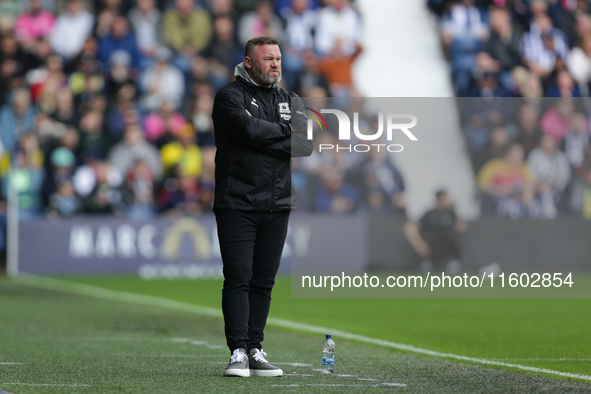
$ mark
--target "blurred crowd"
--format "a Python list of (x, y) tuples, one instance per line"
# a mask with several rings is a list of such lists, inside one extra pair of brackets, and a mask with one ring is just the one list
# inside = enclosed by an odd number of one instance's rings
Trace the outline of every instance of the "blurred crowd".
[(462, 125), (477, 179), (483, 213), (506, 217), (551, 219), (562, 214), (582, 215), (591, 220), (591, 154), (589, 122), (591, 111), (591, 2), (587, 0), (428, 0), (428, 4), (439, 18), (442, 46), (450, 64), (454, 88), (459, 99)]
[[(313, 139), (317, 149), (310, 157), (293, 159), (292, 176), (296, 191), (299, 210), (340, 214), (359, 212), (373, 215), (390, 214), (405, 215), (406, 210), (405, 195), (405, 184), (402, 176), (392, 160), (393, 154), (388, 152), (385, 147), (357, 150), (350, 145), (343, 145), (334, 134), (327, 131), (318, 131)], [(326, 107), (337, 108), (348, 113), (359, 111), (359, 129), (366, 134), (378, 129), (378, 116), (365, 116), (362, 110), (364, 100), (359, 98), (349, 101), (345, 107), (340, 107), (335, 99)], [(327, 117), (329, 130), (338, 130), (338, 126), (330, 123), (337, 117)], [(322, 146), (341, 146), (345, 149), (318, 149)]]
[[(147, 218), (159, 213), (178, 214), (197, 214), (211, 210), (213, 197), (215, 144), (211, 116), (213, 99), (217, 90), (234, 78), (234, 66), (242, 61), (246, 40), (264, 34), (281, 40), (283, 75), (282, 86), (303, 96), (348, 98), (359, 95), (352, 77), (351, 66), (362, 49), (360, 43), (361, 17), (351, 0), (100, 0), (0, 0), (0, 167), (1, 209), (5, 210), (8, 190), (14, 190), (21, 217), (47, 215), (58, 217), (95, 213), (123, 215), (133, 218)], [(317, 196), (308, 208), (322, 210), (337, 204), (327, 197)], [(338, 177), (331, 172), (317, 178), (324, 184), (323, 190), (337, 187)], [(317, 169), (309, 168), (310, 178), (316, 178)]]

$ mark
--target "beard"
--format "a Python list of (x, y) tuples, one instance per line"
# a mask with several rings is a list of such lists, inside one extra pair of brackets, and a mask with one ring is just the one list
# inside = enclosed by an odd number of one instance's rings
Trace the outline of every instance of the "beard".
[(274, 69), (269, 69), (268, 72), (274, 71), (278, 71), (277, 76), (272, 76), (267, 73), (266, 75), (260, 66), (253, 61), (252, 74), (252, 79), (260, 85), (265, 86), (269, 86), (277, 84), (281, 81), (282, 77), (282, 72), (280, 68)]

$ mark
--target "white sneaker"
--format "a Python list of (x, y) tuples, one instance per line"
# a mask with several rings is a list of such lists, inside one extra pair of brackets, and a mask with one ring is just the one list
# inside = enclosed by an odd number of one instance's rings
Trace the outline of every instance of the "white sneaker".
[(229, 363), (224, 371), (223, 376), (232, 377), (250, 377), (249, 364), (249, 358), (246, 353), (246, 349), (240, 348), (234, 350), (231, 356)]
[(263, 357), (267, 355), (262, 349), (255, 349), (257, 348), (251, 350), (248, 356), (250, 371), (251, 376), (268, 377), (279, 377), (283, 376), (283, 371), (279, 368), (271, 364)]

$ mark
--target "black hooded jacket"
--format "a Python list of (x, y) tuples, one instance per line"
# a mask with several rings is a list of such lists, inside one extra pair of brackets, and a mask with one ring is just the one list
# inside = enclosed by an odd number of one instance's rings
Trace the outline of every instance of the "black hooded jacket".
[(217, 149), (215, 161), (215, 191), (214, 210), (227, 209), (272, 212), (295, 210), (295, 192), (291, 178), (291, 157), (308, 156), (313, 152), (313, 142), (307, 139), (307, 120), (301, 99), (294, 93), (275, 86), (268, 88), (258, 87), (244, 72), (242, 77), (237, 70), (236, 81), (226, 84), (216, 95), (213, 108), (213, 115), (215, 142)]

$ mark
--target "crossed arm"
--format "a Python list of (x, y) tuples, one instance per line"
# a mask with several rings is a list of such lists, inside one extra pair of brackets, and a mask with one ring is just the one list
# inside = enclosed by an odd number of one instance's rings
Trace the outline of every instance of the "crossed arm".
[(257, 147), (266, 155), (277, 158), (285, 158), (311, 156), (313, 149), (313, 142), (307, 139), (307, 118), (303, 110), (303, 104), (298, 96), (297, 100), (292, 100), (293, 109), (291, 122), (289, 126), (291, 130), (290, 136), (284, 139), (262, 147)]
[(220, 91), (215, 99), (219, 101), (218, 116), (224, 118), (229, 130), (230, 136), (236, 140), (255, 147), (266, 155), (277, 158), (284, 158), (308, 156), (313, 152), (313, 142), (307, 139), (307, 118), (303, 110), (303, 102), (297, 97), (292, 103), (293, 108), (291, 123), (277, 122), (272, 122), (253, 117), (243, 104), (244, 100), (228, 91)]
[(216, 99), (219, 104), (216, 115), (216, 109), (214, 105), (214, 117), (217, 115), (226, 124), (228, 132), (232, 138), (243, 143), (259, 147), (264, 147), (283, 140), (289, 137), (291, 130), (288, 124), (271, 122), (253, 117), (245, 108), (239, 97), (233, 95), (228, 91), (220, 91)]

